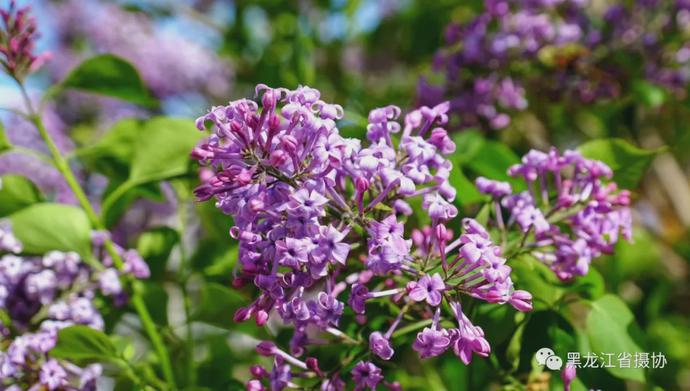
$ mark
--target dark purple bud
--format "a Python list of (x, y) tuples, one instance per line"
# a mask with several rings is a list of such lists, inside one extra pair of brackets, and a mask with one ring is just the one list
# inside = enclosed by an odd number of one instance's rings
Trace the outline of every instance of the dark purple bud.
[(244, 307), (240, 307), (235, 313), (232, 319), (236, 322), (243, 322), (251, 318), (252, 311), (250, 308)]
[(307, 358), (306, 358), (305, 362), (308, 368), (314, 372), (320, 377), (324, 376), (320, 369), (318, 364), (318, 360), (314, 357), (309, 357)]
[(261, 379), (269, 376), (268, 372), (263, 366), (259, 365), (252, 365), (250, 368), (250, 372), (254, 378), (259, 379)]
[(263, 356), (270, 357), (275, 355), (277, 349), (274, 343), (270, 341), (261, 341), (256, 347), (256, 349), (257, 353)]

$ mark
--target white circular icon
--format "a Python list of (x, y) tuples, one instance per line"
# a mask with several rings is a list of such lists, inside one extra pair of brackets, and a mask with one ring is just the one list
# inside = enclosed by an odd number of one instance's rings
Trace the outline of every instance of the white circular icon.
[(548, 357), (546, 361), (546, 365), (548, 369), (556, 371), (560, 370), (563, 364), (562, 359), (557, 356), (553, 355), (549, 357)]
[(535, 356), (536, 360), (539, 365), (545, 365), (548, 358), (555, 355), (554, 351), (552, 349), (544, 347), (538, 350)]

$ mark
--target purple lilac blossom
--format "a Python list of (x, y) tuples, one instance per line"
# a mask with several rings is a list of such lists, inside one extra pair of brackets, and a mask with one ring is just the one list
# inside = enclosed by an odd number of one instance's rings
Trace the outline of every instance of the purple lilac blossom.
[[(74, 0), (52, 5), (58, 36), (62, 49), (55, 52), (54, 65), (51, 69), (59, 79), (88, 54), (97, 53), (112, 53), (130, 61), (137, 67), (143, 79), (156, 96), (163, 98), (175, 95), (194, 93), (207, 93), (217, 97), (228, 92), (232, 75), (229, 65), (212, 51), (195, 41), (173, 32), (163, 31), (157, 27), (152, 19), (142, 12), (126, 10), (116, 4), (100, 1), (86, 3)], [(84, 38), (87, 53), (77, 51), (74, 47), (74, 42)], [(110, 29), (102, 29), (103, 25), (110, 25)]]
[[(509, 268), (483, 227), (473, 220), (465, 220), (465, 233), (450, 244), (454, 234), (444, 224), (459, 213), (453, 204), (456, 190), (447, 182), (453, 165), (444, 157), (456, 149), (443, 126), (447, 123), (449, 106), (445, 103), (412, 111), (399, 121), (401, 110), (393, 105), (370, 111), (366, 142), (340, 137), (336, 122), (343, 114), (342, 107), (321, 101), (319, 91), (305, 86), (291, 90), (260, 85), (255, 89), (262, 108), (254, 101), (242, 99), (214, 108), (196, 121), (200, 131), (212, 125), (213, 134), (192, 150), (192, 156), (205, 166), (201, 185), (194, 191), (200, 202), (215, 198), (216, 207), (233, 218), (230, 236), (239, 242), (239, 260), (233, 284), (239, 288), (251, 284), (260, 290), (253, 303), (235, 312), (235, 321), (254, 320), (260, 327), (272, 319), (294, 329), (289, 351), (280, 350), (272, 341), (262, 341), (256, 348), (260, 354), (275, 358), (272, 370), (256, 369), (247, 389), (283, 389), (298, 379), (300, 370), (321, 378), (322, 389), (341, 389), (339, 375), (320, 371), (313, 357), (302, 358), (312, 346), (350, 338), (340, 329), (341, 317), (348, 305), (357, 315), (356, 321), (365, 325), (368, 301), (387, 299), (403, 308), (386, 332), (373, 330), (368, 340), (372, 353), (386, 361), (394, 355), (391, 338), (407, 311), (436, 311), (434, 326), (422, 331), (413, 345), (422, 358), (441, 354), (453, 345), (462, 359), (471, 350), (484, 357), (489, 349), (482, 332), (459, 316), (460, 329), (443, 330), (439, 326), (441, 304), (452, 291), (495, 303), (509, 303), (522, 312), (531, 310), (531, 294), (513, 289)], [(411, 209), (408, 202), (416, 197), (423, 207), (433, 225), (406, 237), (404, 213)], [(357, 387), (374, 387), (383, 380), (380, 369), (370, 362), (360, 362), (351, 373)], [(442, 266), (443, 273), (426, 273), (415, 267), (431, 263)]]
[[(7, 254), (0, 257), (0, 309), (8, 316), (12, 326), (11, 330), (0, 323), (0, 327), (3, 331), (3, 348), (0, 352), (0, 388), (9, 385), (16, 385), (28, 389), (41, 389), (54, 390), (65, 389), (94, 390), (102, 369), (98, 363), (81, 368), (65, 361), (59, 361), (50, 357), (50, 352), (56, 343), (59, 330), (72, 325), (84, 325), (101, 331), (104, 327), (104, 321), (93, 300), (97, 294), (113, 297), (116, 303), (124, 303), (125, 295), (120, 282), (123, 273), (110, 268), (95, 270), (76, 253), (53, 251), (41, 256), (22, 256)], [(132, 251), (116, 247), (116, 251), (121, 252), (135, 277), (147, 274), (148, 267), (139, 260)], [(102, 243), (96, 234), (94, 242), (94, 255), (103, 253)], [(0, 230), (0, 240), (12, 233), (3, 226)], [(20, 245), (13, 250), (22, 250)], [(0, 252), (7, 249), (0, 246)]]
[[(485, 0), (482, 12), (468, 22), (448, 24), (445, 34), (447, 46), (437, 52), (432, 65), (435, 71), (445, 73), (445, 79), (442, 85), (431, 84), (424, 78), (418, 83), (418, 104), (432, 105), (450, 98), (451, 112), (459, 117), (454, 126), (462, 128), (480, 125), (490, 129), (501, 129), (509, 124), (514, 113), (526, 110), (530, 104), (525, 90), (539, 91), (540, 96), (530, 95), (530, 101), (546, 97), (551, 101), (576, 99), (585, 104), (618, 97), (638, 80), (646, 80), (661, 86), (682, 99), (687, 97), (687, 87), (690, 80), (690, 48), (664, 37), (687, 34), (690, 23), (690, 10), (685, 1), (653, 2), (638, 0), (626, 5), (615, 1), (601, 15), (595, 12), (589, 1), (560, 0), (554, 1), (503, 0)], [(644, 60), (642, 72), (624, 70), (620, 60), (626, 56)]]
[(42, 66), (47, 59), (50, 58), (50, 53), (35, 54), (35, 45), (39, 35), (36, 28), (36, 21), (30, 13), (32, 7), (26, 6), (22, 7), (18, 7), (15, 0), (10, 0), (6, 7), (0, 8), (0, 64), (5, 72), (14, 78), (20, 80), (24, 79), (28, 74), (35, 71)]
[(369, 361), (361, 361), (353, 368), (352, 373), (353, 381), (356, 383), (355, 390), (363, 390), (367, 389), (375, 390), (378, 384), (382, 382), (383, 378), (381, 369)]
[[(506, 228), (516, 223), (525, 234), (532, 233), (534, 241), (525, 245), (535, 248), (532, 254), (551, 268), (559, 278), (566, 280), (586, 274), (593, 259), (603, 254), (610, 254), (620, 238), (631, 240), (632, 219), (630, 209), (630, 191), (617, 189), (617, 185), (610, 181), (613, 172), (607, 165), (599, 161), (586, 159), (577, 151), (567, 150), (561, 154), (555, 148), (547, 152), (532, 150), (522, 158), (522, 162), (511, 167), (508, 172), (511, 176), (524, 180), (529, 190), (520, 192), (495, 192), (496, 188), (511, 189), (507, 184), (482, 178), (477, 180), (478, 190), (493, 197), (495, 225)], [(553, 223), (548, 217), (565, 214), (565, 218)], [(503, 213), (507, 211), (508, 219), (504, 222)], [(520, 299), (516, 298), (514, 303), (520, 306)]]

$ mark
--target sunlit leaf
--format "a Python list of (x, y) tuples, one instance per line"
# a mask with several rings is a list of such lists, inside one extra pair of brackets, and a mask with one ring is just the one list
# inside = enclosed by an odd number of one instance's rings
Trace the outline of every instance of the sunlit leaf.
[(12, 175), (0, 176), (0, 217), (3, 217), (29, 206), (36, 203), (41, 202), (44, 198), (39, 189), (30, 181), (24, 177)]
[(86, 60), (72, 70), (62, 83), (62, 87), (113, 97), (144, 106), (156, 106), (157, 102), (149, 93), (135, 67), (125, 60), (112, 54), (102, 54)]
[(13, 232), (23, 245), (25, 252), (33, 254), (42, 254), (53, 250), (64, 251), (75, 251), (85, 257), (91, 253), (91, 226), (87, 215), (79, 208), (68, 205), (52, 203), (38, 203), (18, 211), (10, 216)]
[(97, 362), (109, 362), (117, 359), (115, 346), (105, 334), (100, 331), (84, 325), (76, 325), (61, 329), (58, 333), (57, 345), (50, 351), (50, 355), (56, 358), (66, 359), (78, 364), (85, 364)]

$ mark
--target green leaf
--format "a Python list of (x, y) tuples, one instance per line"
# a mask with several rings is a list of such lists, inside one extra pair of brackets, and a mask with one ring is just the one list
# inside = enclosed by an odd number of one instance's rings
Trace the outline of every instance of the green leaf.
[(663, 253), (659, 246), (659, 242), (646, 230), (641, 227), (637, 227), (633, 232), (633, 236), (631, 241), (620, 241), (617, 245), (614, 254), (616, 272), (619, 273), (619, 279), (626, 280), (641, 277), (649, 277), (654, 275), (665, 274), (666, 272), (660, 268), (660, 261), (663, 257)]
[(476, 145), (469, 145), (470, 157), (464, 164), (476, 174), (479, 176), (483, 176), (491, 179), (510, 182), (515, 190), (522, 190), (525, 186), (523, 182), (509, 176), (507, 172), (512, 165), (519, 163), (519, 157), (505, 144), (491, 140), (484, 140), (481, 142), (473, 140)]
[(102, 138), (95, 144), (78, 150), (75, 154), (90, 170), (97, 171), (111, 178), (118, 178), (123, 181), (128, 177), (137, 139), (144, 131), (145, 121), (138, 119), (124, 119), (114, 124)]
[(71, 361), (78, 365), (99, 362), (111, 362), (117, 360), (116, 347), (108, 337), (102, 332), (84, 325), (75, 325), (60, 330), (58, 334), (58, 339), (56, 345), (50, 352), (51, 357), (65, 359)]
[(451, 185), (457, 190), (456, 201), (461, 205), (471, 205), (486, 200), (488, 197), (480, 193), (473, 182), (468, 179), (463, 172), (461, 167), (454, 162), (455, 166), (451, 172), (449, 179)]
[(223, 328), (237, 328), (233, 318), (234, 312), (241, 306), (247, 303), (247, 299), (236, 291), (217, 283), (208, 283), (203, 286), (201, 294), (201, 302), (192, 316), (193, 319)]
[[(615, 358), (621, 353), (629, 353), (633, 355), (637, 352), (645, 351), (637, 341), (642, 334), (636, 323), (633, 315), (624, 302), (616, 296), (608, 294), (595, 301), (591, 302), (591, 310), (586, 319), (586, 330), (593, 352), (613, 353)], [(614, 375), (621, 378), (645, 382), (645, 374), (643, 368), (619, 368), (616, 366), (605, 369)]]
[(577, 277), (570, 286), (566, 287), (571, 291), (576, 292), (588, 299), (594, 300), (599, 298), (605, 294), (605, 283), (604, 278), (601, 273), (592, 267), (585, 276)]
[(156, 227), (140, 235), (137, 242), (137, 249), (139, 253), (146, 261), (151, 269), (152, 279), (156, 279), (162, 276), (164, 272), (170, 255), (174, 247), (179, 241), (179, 236), (177, 231), (169, 227)]
[(129, 182), (138, 184), (153, 181), (166, 179), (184, 174), (188, 172), (190, 161), (189, 155), (198, 141), (204, 137), (204, 133), (198, 131), (193, 125), (192, 121), (188, 119), (157, 117), (147, 122), (143, 133), (138, 137), (134, 152), (130, 175)]
[(5, 133), (4, 128), (2, 122), (0, 122), (0, 153), (4, 152), (11, 149), (11, 145)]
[(548, 267), (531, 256), (527, 255), (523, 255), (518, 257), (511, 259), (509, 265), (512, 269), (511, 275), (518, 289), (526, 290), (533, 295), (533, 304), (535, 311), (553, 308), (563, 296), (567, 290), (561, 286), (556, 276)]
[(452, 156), (454, 161), (460, 164), (465, 164), (473, 160), (480, 151), (486, 141), (483, 135), (478, 130), (464, 130), (461, 132), (456, 133), (451, 137), (456, 145), (456, 150)]
[(25, 177), (13, 175), (0, 176), (0, 217), (3, 217), (43, 200), (43, 196), (36, 186)]
[(601, 139), (589, 141), (578, 148), (585, 157), (601, 161), (607, 164), (614, 172), (613, 180), (619, 184), (622, 188), (635, 188), (645, 173), (656, 154), (660, 153), (664, 149), (648, 150), (640, 149), (622, 139), (612, 138), (610, 139)]
[[(164, 180), (190, 173), (191, 162), (189, 155), (195, 145), (205, 135), (194, 128), (190, 119), (178, 119), (163, 117), (157, 117), (139, 124), (140, 131), (137, 132), (124, 127), (116, 129), (126, 134), (117, 138), (130, 147), (127, 151), (125, 147), (117, 152), (118, 159), (125, 159), (126, 155), (130, 161), (128, 178), (120, 186), (107, 196), (103, 203), (103, 211), (105, 215), (112, 206), (130, 190), (135, 187), (146, 183)], [(132, 139), (132, 133), (137, 135)]]
[[(233, 352), (229, 344), (227, 335), (222, 334), (220, 335), (210, 335), (206, 337), (204, 343), (208, 348), (208, 358), (199, 364), (197, 370), (197, 378), (200, 386), (208, 387), (209, 389), (220, 390), (228, 390), (235, 385), (233, 378), (233, 364), (239, 363), (237, 359), (237, 355)], [(245, 389), (243, 387), (236, 389)]]
[(650, 107), (657, 108), (664, 104), (666, 97), (666, 93), (663, 87), (644, 80), (635, 80), (632, 85), (632, 90), (638, 100)]
[(113, 97), (136, 104), (149, 107), (155, 107), (158, 103), (149, 93), (147, 88), (141, 79), (135, 67), (125, 60), (112, 54), (102, 54), (86, 60), (76, 67), (66, 78), (62, 83), (62, 87)]
[(91, 226), (87, 215), (80, 209), (76, 207), (62, 204), (50, 203), (39, 203), (18, 211), (10, 216), (13, 233), (22, 242), (25, 252), (33, 254), (42, 254), (53, 250), (64, 251), (75, 251), (84, 256), (89, 256), (91, 252)]

